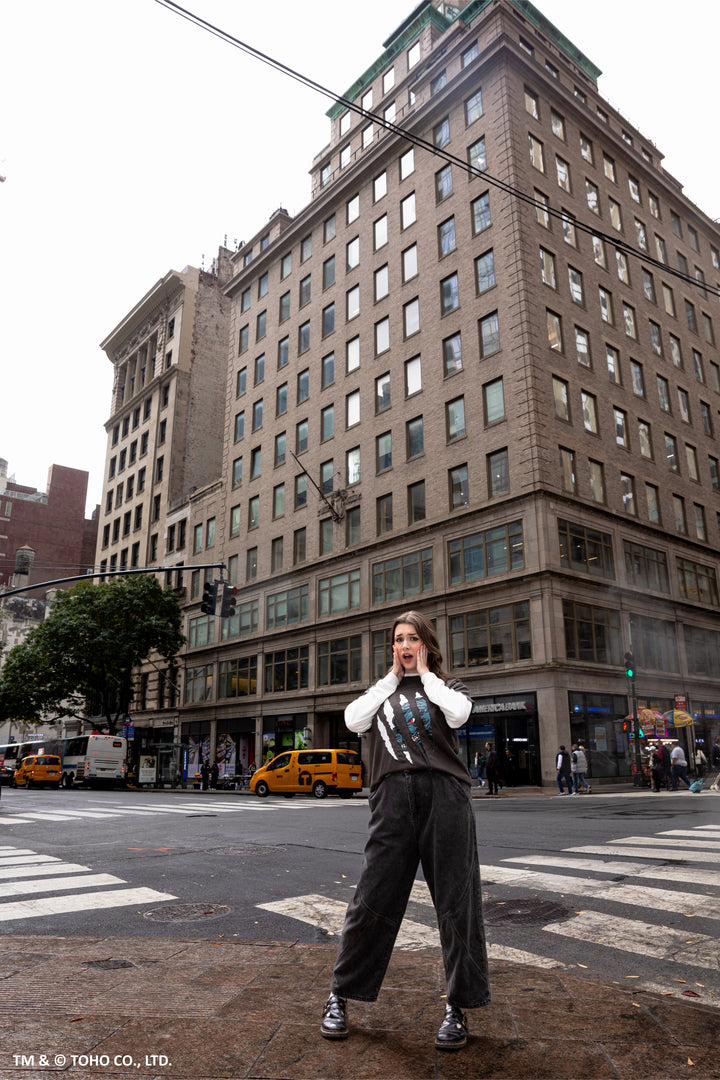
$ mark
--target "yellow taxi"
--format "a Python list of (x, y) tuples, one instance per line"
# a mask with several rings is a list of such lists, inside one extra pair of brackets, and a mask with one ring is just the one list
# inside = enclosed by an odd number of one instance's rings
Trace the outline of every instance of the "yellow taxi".
[(28, 789), (35, 786), (46, 785), (56, 788), (60, 787), (62, 777), (61, 760), (59, 756), (42, 754), (26, 756), (15, 771), (11, 786), (15, 788), (23, 785)]
[(351, 798), (353, 793), (362, 789), (362, 774), (360, 758), (355, 752), (331, 749), (282, 752), (263, 767), (256, 770), (250, 781), (250, 790), (261, 797), (271, 794), (308, 794), (320, 799), (330, 794), (336, 794), (344, 798)]

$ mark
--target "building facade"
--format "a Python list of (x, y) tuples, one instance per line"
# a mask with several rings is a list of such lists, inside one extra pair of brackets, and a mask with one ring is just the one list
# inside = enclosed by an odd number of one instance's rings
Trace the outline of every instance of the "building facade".
[[(99, 571), (123, 571), (163, 566), (165, 583), (178, 589), (181, 602), (186, 588), (182, 569), (190, 554), (189, 508), (194, 495), (218, 479), (222, 465), (224, 406), (229, 303), (221, 290), (229, 275), (229, 252), (222, 247), (209, 272), (188, 266), (181, 272), (170, 271), (150, 290), (107, 337), (101, 346), (115, 369), (111, 414), (105, 426), (108, 434), (103, 495), (95, 561)], [(164, 768), (176, 775), (179, 691), (174, 675), (153, 662), (139, 672), (133, 712), (134, 746), (138, 755), (147, 749), (162, 755)]]
[[(584, 741), (595, 779), (630, 776), (636, 756), (623, 654), (633, 651), (638, 703), (664, 711), (685, 695), (700, 743), (720, 733), (720, 622), (717, 584), (720, 480), (718, 465), (720, 231), (663, 168), (661, 152), (598, 93), (599, 70), (526, 0), (420, 3), (384, 43), (381, 55), (329, 112), (331, 141), (312, 163), (312, 202), (292, 220), (283, 210), (235, 253), (223, 293), (230, 307), (221, 467), (190, 503), (188, 638), (179, 711), (180, 742), (225, 748), (240, 766), (295, 744), (362, 747), (343, 727), (343, 707), (390, 667), (389, 628), (396, 614), (415, 606), (434, 619), (447, 662), (473, 695), (474, 709), (462, 751), (469, 758), (489, 738), (511, 754), (518, 782), (553, 782), (557, 744)], [(239, 592), (233, 619), (204, 615), (199, 608), (209, 555), (220, 557)]]

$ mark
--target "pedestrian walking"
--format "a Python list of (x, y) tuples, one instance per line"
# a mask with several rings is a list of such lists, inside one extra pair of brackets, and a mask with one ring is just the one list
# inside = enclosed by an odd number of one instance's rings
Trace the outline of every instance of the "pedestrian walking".
[(711, 789), (716, 791), (720, 790), (720, 735), (714, 741), (711, 752), (711, 758), (712, 784), (710, 784)]
[(687, 776), (687, 762), (684, 751), (679, 742), (676, 742), (670, 756), (671, 762), (671, 782), (673, 791), (677, 791), (679, 786), (679, 780), (682, 779), (686, 786), (690, 788), (690, 782)]
[(651, 782), (651, 790), (658, 794), (664, 782), (665, 778), (661, 755), (657, 746), (651, 745), (648, 749), (648, 760)]
[(704, 752), (700, 746), (697, 746), (694, 755), (695, 770), (697, 778), (703, 778), (704, 775), (708, 766), (708, 761)]
[(586, 781), (585, 775), (587, 770), (587, 759), (584, 750), (578, 743), (572, 745), (571, 756), (571, 771), (573, 784), (574, 794), (578, 795), (580, 786), (588, 795), (591, 790), (590, 785)]
[(345, 722), (350, 731), (368, 733), (370, 823), (361, 876), (346, 914), (329, 997), (322, 1012), (321, 1033), (327, 1039), (345, 1039), (348, 1034), (346, 999), (369, 1002), (377, 999), (420, 863), (436, 909), (447, 987), (445, 1015), (435, 1038), (436, 1049), (455, 1050), (466, 1045), (468, 1030), (465, 1010), (489, 1004), (490, 996), (486, 946), (482, 914), (478, 852), (468, 770), (459, 756), (456, 729), (466, 723), (472, 707), (467, 688), (444, 671), (439, 644), (431, 623), (419, 612), (409, 611), (395, 619), (391, 636), (393, 664), (387, 674), (345, 709)]
[(499, 765), (497, 752), (489, 741), (485, 745), (485, 768), (488, 787), (488, 795), (495, 795), (499, 794)]
[(504, 769), (504, 777), (505, 785), (510, 788), (515, 788), (515, 760), (509, 747), (505, 750)]
[(219, 767), (217, 761), (214, 761), (210, 769), (210, 785), (213, 790), (217, 789), (219, 774)]
[(567, 794), (572, 795), (574, 794), (571, 776), (571, 758), (564, 745), (560, 745), (557, 756), (556, 763), (557, 782), (560, 796), (566, 794), (563, 788), (563, 782), (567, 783)]
[(210, 772), (208, 762), (205, 760), (203, 760), (200, 771), (201, 775), (201, 790), (207, 790), (208, 788)]

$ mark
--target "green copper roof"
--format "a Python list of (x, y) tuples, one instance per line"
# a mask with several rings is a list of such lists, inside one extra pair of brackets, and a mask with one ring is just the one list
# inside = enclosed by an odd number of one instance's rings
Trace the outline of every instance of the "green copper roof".
[[(457, 18), (469, 25), (493, 0), (473, 0), (456, 16), (448, 17), (441, 13), (430, 1), (426, 0), (415, 8), (408, 17), (384, 43), (384, 52), (347, 90), (343, 96), (346, 100), (354, 100), (388, 64), (392, 59), (412, 43), (426, 25), (432, 24), (442, 31), (447, 29)], [(508, 0), (529, 21), (592, 79), (596, 81), (601, 71), (528, 0)], [(336, 102), (326, 113), (332, 121), (346, 108), (342, 102)]]

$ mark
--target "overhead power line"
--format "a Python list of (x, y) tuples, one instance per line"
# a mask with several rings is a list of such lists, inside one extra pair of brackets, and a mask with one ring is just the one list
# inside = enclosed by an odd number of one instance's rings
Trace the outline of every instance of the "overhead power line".
[(707, 293), (720, 297), (720, 288), (706, 284), (635, 247), (616, 235), (608, 234), (600, 230), (593, 223), (586, 223), (537, 199), (486, 171), (475, 166), (403, 127), (367, 109), (231, 34), (171, 0), (154, 0), (159, 4), (193, 24), (291, 79), (344, 106), (354, 113), (395, 134), (409, 143), (458, 168), (472, 176), (480, 177), (492, 186), (557, 220), (568, 221), (581, 232), (604, 241), (621, 252)]

